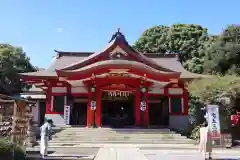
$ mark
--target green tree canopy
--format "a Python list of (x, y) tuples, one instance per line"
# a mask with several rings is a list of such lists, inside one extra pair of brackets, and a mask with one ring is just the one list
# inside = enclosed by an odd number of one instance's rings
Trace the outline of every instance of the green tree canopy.
[(161, 25), (159, 26), (155, 26), (143, 32), (143, 33), (133, 46), (137, 50), (143, 53), (148, 53), (163, 54), (170, 53), (168, 54), (174, 53), (179, 54), (180, 59), (186, 69), (192, 72), (199, 73), (203, 73), (204, 58), (206, 49), (214, 42), (216, 38), (208, 35), (208, 29), (204, 28), (199, 25), (187, 24), (175, 24), (169, 27)]
[(175, 24), (170, 27), (159, 25), (161, 26), (155, 26), (151, 28), (144, 31), (140, 38), (135, 42), (134, 47), (137, 50), (144, 53), (148, 52), (151, 53), (157, 53), (161, 54), (172, 53), (176, 53), (180, 55), (181, 56), (181, 60), (184, 62), (194, 57), (202, 57), (205, 55), (204, 52), (206, 46), (208, 45), (204, 43), (207, 42), (211, 39), (208, 35), (207, 29), (200, 26), (201, 25), (185, 24)]
[(240, 26), (236, 26), (232, 25), (226, 28), (221, 35), (217, 38), (215, 43), (212, 45), (210, 47), (206, 52), (206, 57), (205, 61), (204, 70), (209, 73), (218, 73), (225, 74), (229, 73), (234, 74), (240, 74)]
[(15, 47), (11, 45), (7, 44), (0, 44), (0, 93), (7, 94), (17, 93), (21, 92), (22, 88), (24, 87), (24, 83), (21, 83), (19, 75), (16, 73), (29, 72), (35, 71), (34, 67), (31, 65), (29, 59), (23, 51), (23, 49), (19, 47)]
[(168, 42), (168, 36), (169, 30), (170, 28), (166, 26), (160, 25), (159, 25), (146, 30), (143, 33), (133, 46), (133, 48), (143, 53), (155, 53), (164, 54), (169, 51), (167, 40)]

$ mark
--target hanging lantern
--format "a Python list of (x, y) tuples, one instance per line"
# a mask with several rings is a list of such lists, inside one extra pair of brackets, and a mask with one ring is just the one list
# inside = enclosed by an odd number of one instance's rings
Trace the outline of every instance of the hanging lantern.
[(92, 87), (91, 90), (91, 92), (95, 92), (95, 87)]
[(144, 93), (146, 92), (146, 88), (141, 88), (141, 92)]

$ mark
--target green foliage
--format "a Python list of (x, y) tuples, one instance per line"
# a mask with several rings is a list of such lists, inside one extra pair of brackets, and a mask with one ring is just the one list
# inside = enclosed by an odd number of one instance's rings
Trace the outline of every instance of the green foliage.
[(240, 89), (240, 77), (233, 75), (229, 75), (225, 76), (212, 76), (211, 78), (207, 78), (198, 80), (194, 80), (189, 86), (189, 90), (191, 94), (200, 98), (200, 101), (204, 102), (209, 101), (216, 101), (217, 98), (221, 98), (218, 96), (229, 95), (227, 94), (234, 95), (235, 95), (238, 90), (239, 87)]
[(204, 59), (202, 58), (194, 57), (191, 59), (187, 60), (184, 64), (184, 68), (185, 68), (189, 71), (193, 73), (203, 73), (204, 67), (203, 68), (204, 63)]
[[(170, 27), (164, 26), (155, 26), (151, 28), (146, 30), (136, 42), (134, 45), (134, 48), (139, 51), (144, 53), (148, 52), (153, 53), (158, 53), (162, 54), (169, 53), (178, 53), (180, 56), (181, 61), (185, 62), (188, 60), (192, 59), (193, 57), (197, 57), (201, 58), (205, 55), (204, 51), (206, 46), (208, 46), (209, 42), (210, 38), (212, 40), (208, 34), (207, 29), (200, 26), (201, 25), (185, 24), (175, 24)], [(206, 45), (204, 42), (208, 42)]]
[(13, 143), (9, 140), (5, 138), (1, 138), (0, 136), (0, 157), (6, 159), (11, 159), (11, 157), (14, 157), (14, 160), (26, 160), (24, 151), (22, 149), (19, 145)]
[(0, 93), (6, 94), (19, 93), (24, 86), (23, 83), (21, 83), (19, 75), (16, 73), (29, 72), (35, 71), (34, 67), (30, 64), (29, 59), (25, 54), (22, 49), (22, 48), (12, 46), (8, 44), (0, 44)]
[(176, 53), (180, 55), (180, 59), (186, 69), (190, 71), (195, 73), (199, 73), (224, 74), (240, 74), (240, 26), (229, 26), (219, 35), (209, 35), (207, 29), (200, 26), (201, 25), (185, 24), (174, 24), (170, 27), (161, 25), (159, 26), (155, 26), (146, 30), (135, 43), (133, 47), (137, 50), (144, 53), (148, 52), (149, 53), (157, 54)]
[[(240, 93), (239, 87), (240, 89), (240, 77), (232, 75), (233, 76), (230, 75), (226, 76), (215, 76), (211, 78), (207, 79), (195, 80), (189, 87), (189, 91), (195, 96), (199, 98), (199, 102), (202, 104), (217, 104), (220, 106), (219, 113), (220, 111), (221, 130), (230, 129), (230, 115), (236, 113), (236, 111), (240, 110), (238, 102), (238, 101)], [(228, 103), (225, 103), (226, 99), (230, 99)]]
[(214, 74), (214, 73), (227, 74), (240, 74), (240, 26), (235, 26), (231, 25), (233, 26), (228, 26), (221, 35), (217, 38), (215, 43), (209, 47), (206, 51), (206, 53), (204, 69), (206, 72)]
[(200, 136), (200, 126), (199, 125), (195, 127), (191, 132), (190, 138), (195, 140), (199, 140)]
[(146, 30), (147, 31), (144, 31), (140, 38), (137, 40), (133, 46), (133, 48), (143, 53), (156, 53), (163, 54), (168, 52), (168, 45), (167, 43), (168, 39), (169, 27), (161, 25), (159, 25)]

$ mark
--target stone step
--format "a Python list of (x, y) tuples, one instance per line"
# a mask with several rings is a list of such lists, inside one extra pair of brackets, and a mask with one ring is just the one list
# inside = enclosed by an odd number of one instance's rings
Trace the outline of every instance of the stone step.
[(96, 128), (62, 128), (60, 129), (52, 128), (53, 130), (60, 131), (62, 130), (67, 131), (85, 131), (92, 132), (96, 131), (105, 132), (173, 132), (169, 129), (127, 129), (121, 128), (123, 129), (119, 128), (121, 129), (117, 128), (118, 129), (112, 129)]
[(80, 134), (76, 135), (60, 134), (56, 134), (51, 136), (59, 138), (64, 137), (77, 137), (75, 138), (81, 137), (79, 138), (84, 137), (92, 137), (90, 138), (99, 137), (130, 137), (128, 138), (135, 137), (145, 137), (160, 138), (170, 138), (181, 137), (185, 137), (179, 134), (173, 134), (165, 135), (161, 134), (155, 135), (147, 135), (141, 134), (137, 135), (139, 134), (133, 135), (112, 135), (106, 134), (102, 135), (96, 134), (92, 135)]
[[(49, 144), (58, 144), (62, 145), (69, 144), (73, 145), (75, 144), (77, 145), (83, 143), (125, 143), (132, 144), (130, 143), (137, 144), (146, 144), (144, 143), (151, 144), (158, 144), (156, 143), (163, 144), (190, 144), (188, 143), (193, 144), (197, 143), (195, 141), (186, 139), (187, 140), (137, 140), (139, 141), (133, 140), (102, 140), (85, 140), (69, 141), (57, 141), (59, 140), (50, 141)], [(40, 142), (39, 143), (40, 145)]]
[[(166, 133), (168, 134), (171, 133), (176, 133), (172, 131), (160, 131), (162, 130), (156, 131), (158, 130), (154, 131), (148, 130), (136, 131), (132, 130), (126, 131), (112, 131), (108, 130), (104, 131), (100, 130), (89, 130), (85, 129), (87, 130), (63, 130), (60, 132), (68, 133), (75, 132), (79, 133), (77, 132), (92, 133), (97, 133), (95, 132), (102, 133), (123, 133), (121, 134), (126, 133), (124, 134), (128, 133), (126, 134), (131, 133), (145, 133), (149, 134), (164, 133), (162, 134)], [(55, 131), (58, 132), (60, 131)]]
[[(175, 145), (171, 144), (144, 144), (138, 143), (140, 144), (119, 143), (115, 143), (113, 144), (107, 143), (82, 143), (80, 144), (68, 146), (67, 145), (63, 146), (56, 146), (52, 145), (48, 147), (49, 152), (50, 151), (54, 151), (59, 149), (63, 150), (60, 152), (62, 153), (66, 151), (72, 151), (76, 150), (81, 151), (85, 151), (89, 150), (86, 148), (88, 148), (92, 149), (92, 148), (111, 147), (134, 147), (147, 150), (151, 150), (170, 149), (189, 149), (194, 150), (198, 149), (198, 145), (194, 144), (179, 144)], [(40, 149), (39, 145), (34, 147), (28, 147), (27, 150), (34, 151), (39, 151)], [(81, 148), (85, 148), (87, 149), (79, 149)]]
[[(78, 156), (80, 157), (76, 156), (69, 156), (71, 155), (67, 156), (63, 156), (59, 155), (60, 156), (48, 156), (43, 159), (48, 160), (94, 160), (94, 157), (84, 157)], [(41, 156), (38, 154), (34, 155), (27, 155), (26, 157), (27, 159), (25, 160), (42, 160)]]
[(82, 135), (76, 136), (54, 136), (53, 134), (52, 139), (114, 139), (112, 138), (121, 139), (188, 139), (187, 137), (183, 136), (80, 136)]
[(52, 127), (53, 130), (85, 130), (92, 131), (96, 130), (103, 131), (171, 131), (170, 129), (166, 128), (157, 129), (145, 128), (94, 128), (78, 127)]
[(85, 137), (87, 138), (74, 138), (76, 139), (72, 138), (54, 138), (50, 141), (82, 141), (80, 140), (89, 141), (87, 140), (92, 141), (106, 141), (113, 140), (128, 141), (134, 141), (145, 140), (152, 141), (150, 140), (155, 140), (164, 141), (162, 140), (171, 141), (179, 141), (190, 140), (186, 138), (170, 138), (172, 139), (168, 138), (169, 139), (163, 138), (114, 138), (116, 137), (108, 138), (91, 138)]
[(142, 140), (147, 141), (193, 141), (195, 140), (185, 138), (179, 139), (158, 139), (142, 138), (129, 139), (119, 138), (103, 138), (93, 139), (85, 137), (87, 138), (83, 139), (85, 138), (81, 139), (60, 139), (56, 138), (49, 141), (51, 142), (56, 141), (73, 141), (71, 142), (80, 141), (113, 141), (111, 140), (117, 141), (115, 140), (124, 141), (144, 141)]
[(173, 145), (184, 144), (192, 144), (192, 145), (196, 143), (189, 141), (190, 142), (174, 141), (137, 141), (139, 142), (133, 141), (78, 141), (74, 143), (60, 142), (53, 142), (49, 143), (49, 146), (59, 146), (57, 147), (64, 146), (76, 146), (80, 145), (84, 143), (93, 144), (97, 143), (106, 144), (150, 144), (148, 145), (155, 144), (169, 144)]
[(101, 133), (97, 132), (93, 133), (83, 132), (58, 132), (60, 133), (55, 133), (55, 135), (73, 135), (71, 136), (78, 135), (89, 135), (87, 136), (92, 135), (130, 135), (128, 136), (133, 135), (131, 136), (140, 135), (150, 135), (148, 136), (157, 135), (181, 135), (173, 132), (171, 133), (153, 133), (155, 134), (149, 133)]
[(121, 129), (117, 130), (110, 130), (94, 129), (90, 130), (86, 128), (84, 129), (67, 129), (55, 130), (58, 131), (78, 131), (82, 132), (80, 131), (85, 132), (85, 131), (88, 132), (97, 132), (95, 131), (102, 132), (120, 132), (124, 133), (129, 132), (139, 132), (154, 133), (160, 132), (165, 133), (169, 132), (173, 132), (175, 131), (167, 130), (147, 130), (149, 129), (141, 130), (119, 130)]
[(181, 138), (181, 136), (177, 137), (169, 137), (171, 138), (167, 137), (136, 137), (138, 136), (134, 137), (86, 137), (88, 136), (84, 137), (84, 136), (82, 137), (52, 137), (52, 140), (56, 139), (61, 140), (77, 140), (82, 139), (89, 140), (87, 139), (91, 140), (106, 139), (106, 140), (113, 139), (129, 140), (133, 140), (146, 139), (150, 140), (155, 139), (163, 140), (167, 139), (172, 140), (176, 140), (189, 139), (187, 138), (182, 136)]

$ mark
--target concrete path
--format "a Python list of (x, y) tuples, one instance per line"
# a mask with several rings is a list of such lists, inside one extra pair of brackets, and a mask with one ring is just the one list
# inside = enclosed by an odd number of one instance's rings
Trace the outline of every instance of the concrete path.
[[(191, 150), (141, 150), (142, 154), (144, 154), (147, 159), (150, 160), (158, 160), (162, 159), (167, 160), (177, 160), (181, 159), (188, 160), (202, 160), (204, 159), (204, 155), (203, 155), (197, 151)], [(221, 150), (214, 151), (213, 149), (212, 158), (215, 160), (229, 160), (227, 159), (235, 160), (239, 160), (240, 158), (240, 152), (235, 150), (236, 151), (229, 150), (225, 150), (219, 151)]]
[(109, 148), (101, 148), (96, 156), (94, 160), (147, 160), (147, 159), (140, 151), (139, 153), (139, 149), (133, 147), (127, 148), (111, 148), (107, 147)]
[[(141, 150), (137, 148), (133, 147), (124, 147), (126, 148), (120, 147), (122, 148), (115, 147), (109, 148), (111, 147), (104, 147), (106, 148), (101, 148), (97, 154), (94, 160), (157, 160), (161, 159), (168, 160), (177, 160), (181, 159), (190, 160), (202, 160), (204, 159), (204, 155), (200, 153), (196, 150), (183, 150), (185, 149), (179, 150)], [(216, 160), (225, 160), (229, 159), (234, 160), (240, 160), (240, 152), (235, 150), (214, 150), (212, 154), (212, 158)]]

